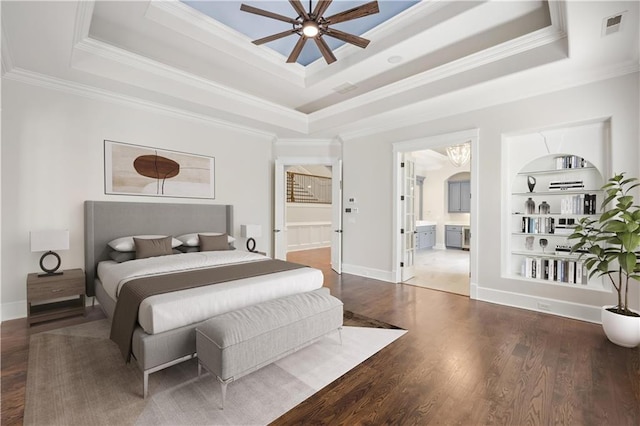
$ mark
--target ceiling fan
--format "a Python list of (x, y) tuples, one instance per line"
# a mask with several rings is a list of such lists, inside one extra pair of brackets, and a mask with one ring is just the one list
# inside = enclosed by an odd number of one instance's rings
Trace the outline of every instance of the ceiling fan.
[(364, 38), (335, 29), (329, 27), (330, 25), (351, 20), (378, 13), (379, 9), (377, 0), (362, 5), (327, 17), (322, 16), (333, 0), (318, 0), (312, 12), (311, 0), (309, 0), (309, 12), (306, 11), (300, 0), (288, 0), (298, 15), (294, 18), (289, 17), (244, 4), (241, 5), (240, 10), (293, 24), (293, 29), (252, 41), (255, 45), (259, 45), (291, 35), (296, 34), (300, 36), (286, 62), (291, 63), (296, 62), (307, 40), (312, 38), (328, 64), (334, 63), (336, 59), (328, 45), (322, 37), (329, 36), (365, 49), (370, 41)]

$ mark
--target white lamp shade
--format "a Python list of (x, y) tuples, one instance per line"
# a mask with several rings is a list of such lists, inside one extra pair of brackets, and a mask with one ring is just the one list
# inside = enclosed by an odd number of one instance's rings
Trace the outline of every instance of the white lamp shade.
[(245, 238), (254, 238), (261, 237), (261, 225), (249, 224), (245, 225), (241, 225), (241, 236)]
[(47, 230), (43, 231), (30, 231), (30, 246), (31, 252), (36, 252), (60, 250), (69, 250), (69, 230)]

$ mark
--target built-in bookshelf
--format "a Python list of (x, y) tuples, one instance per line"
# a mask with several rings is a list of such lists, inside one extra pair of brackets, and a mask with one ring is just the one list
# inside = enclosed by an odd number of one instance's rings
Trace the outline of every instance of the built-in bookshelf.
[(583, 264), (578, 254), (569, 252), (572, 242), (567, 239), (576, 224), (584, 217), (598, 217), (597, 213), (604, 194), (600, 189), (603, 184), (603, 177), (599, 170), (582, 157), (566, 154), (551, 154), (536, 159), (525, 165), (516, 175), (512, 182), (511, 201), (509, 271), (512, 278), (568, 286), (603, 290), (602, 279), (589, 280)]

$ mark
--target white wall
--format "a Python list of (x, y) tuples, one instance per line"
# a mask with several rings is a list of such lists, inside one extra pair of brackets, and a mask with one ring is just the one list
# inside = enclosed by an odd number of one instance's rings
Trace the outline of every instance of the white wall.
[[(1, 282), (2, 320), (26, 315), (26, 274), (39, 270), (38, 262), (40, 254), (29, 252), (29, 230), (50, 228), (68, 228), (70, 232), (70, 250), (60, 252), (63, 268), (84, 267), (83, 252), (83, 201), (90, 200), (230, 204), (234, 205), (234, 229), (238, 237), (240, 224), (253, 223), (262, 225), (263, 229), (271, 229), (272, 169), (269, 161), (273, 150), (271, 136), (195, 120), (181, 118), (128, 105), (87, 98), (11, 81), (2, 81), (2, 261)], [(104, 195), (103, 142), (104, 138), (112, 140), (215, 157), (216, 200)], [(271, 236), (268, 231), (257, 242), (257, 249), (271, 252)], [(239, 237), (237, 247), (244, 247), (244, 241)]]
[[(346, 265), (357, 265), (359, 271), (369, 271), (378, 275), (380, 271), (392, 272), (393, 228), (393, 204), (392, 200), (393, 162), (392, 143), (406, 141), (478, 127), (480, 136), (478, 161), (479, 193), (472, 195), (478, 197), (480, 226), (474, 235), (479, 247), (477, 287), (479, 299), (531, 308), (536, 299), (551, 300), (552, 311), (569, 316), (586, 316), (589, 320), (599, 306), (614, 301), (612, 294), (579, 289), (567, 289), (554, 286), (513, 280), (501, 277), (501, 222), (503, 185), (505, 178), (501, 165), (503, 135), (610, 117), (612, 124), (612, 171), (627, 171), (629, 175), (638, 176), (640, 163), (638, 121), (639, 112), (638, 73), (506, 104), (344, 141), (343, 147), (344, 181), (344, 197), (356, 196), (359, 200), (360, 212), (356, 222), (345, 222), (343, 237), (343, 260)], [(640, 305), (637, 286), (633, 295), (634, 307)]]

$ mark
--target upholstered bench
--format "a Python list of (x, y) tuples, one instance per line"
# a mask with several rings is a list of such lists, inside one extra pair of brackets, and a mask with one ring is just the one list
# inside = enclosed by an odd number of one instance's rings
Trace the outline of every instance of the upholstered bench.
[(249, 373), (269, 364), (310, 344), (322, 337), (336, 330), (340, 331), (343, 323), (343, 303), (331, 295), (326, 287), (314, 291), (293, 295), (261, 303), (217, 316), (199, 325), (196, 329), (196, 347), (198, 359), (198, 376), (203, 367), (217, 377), (221, 385), (223, 409), (227, 384)]

